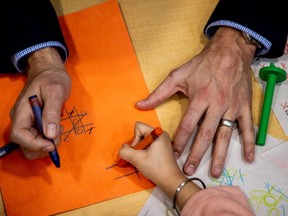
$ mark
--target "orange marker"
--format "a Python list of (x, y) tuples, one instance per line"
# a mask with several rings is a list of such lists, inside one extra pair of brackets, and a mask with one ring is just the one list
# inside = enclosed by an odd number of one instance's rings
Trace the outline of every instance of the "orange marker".
[[(152, 144), (158, 137), (162, 135), (163, 131), (160, 127), (156, 127), (152, 132), (148, 134), (138, 143), (133, 147), (136, 150), (143, 150)], [(120, 159), (117, 164), (117, 166), (122, 167), (126, 167), (129, 163), (126, 161), (122, 159)]]

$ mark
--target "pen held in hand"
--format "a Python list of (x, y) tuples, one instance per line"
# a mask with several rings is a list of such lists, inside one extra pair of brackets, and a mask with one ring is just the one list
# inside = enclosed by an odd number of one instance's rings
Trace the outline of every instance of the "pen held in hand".
[[(158, 137), (162, 135), (163, 131), (160, 127), (156, 127), (152, 132), (148, 134), (138, 143), (133, 147), (136, 150), (143, 150), (145, 149), (153, 143)], [(118, 159), (117, 166), (120, 167), (126, 167), (130, 164), (128, 162), (122, 159), (120, 159), (119, 161)]]
[(13, 151), (19, 148), (20, 146), (18, 144), (11, 142), (7, 144), (0, 148), (0, 158), (1, 158)]
[(50, 141), (54, 144), (55, 148), (54, 151), (50, 152), (49, 151), (49, 155), (52, 161), (57, 168), (61, 167), (60, 166), (60, 158), (58, 153), (57, 150), (56, 146), (53, 140), (46, 138), (43, 131), (42, 120), (42, 110), (41, 106), (37, 97), (37, 95), (34, 95), (29, 97), (30, 104), (32, 108), (37, 126), (37, 128), (39, 132), (43, 137), (44, 138)]

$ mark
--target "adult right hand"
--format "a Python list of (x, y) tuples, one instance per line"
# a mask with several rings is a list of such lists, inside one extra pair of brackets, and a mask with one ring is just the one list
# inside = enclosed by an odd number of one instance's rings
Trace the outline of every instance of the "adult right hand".
[(28, 56), (26, 72), (28, 78), (24, 87), (20, 93), (13, 107), (10, 112), (10, 117), (12, 121), (12, 128), (10, 132), (10, 139), (21, 146), (25, 157), (28, 159), (34, 159), (46, 156), (55, 149), (54, 144), (41, 136), (36, 128), (36, 124), (32, 109), (28, 98), (33, 95), (37, 95), (43, 108), (42, 117), (43, 130), (46, 137), (54, 140), (55, 144), (59, 145), (61, 138), (62, 128), (60, 124), (61, 118), (61, 113), (64, 102), (68, 99), (71, 88), (71, 80), (66, 70), (63, 62), (58, 52), (55, 48), (49, 47), (38, 50)]

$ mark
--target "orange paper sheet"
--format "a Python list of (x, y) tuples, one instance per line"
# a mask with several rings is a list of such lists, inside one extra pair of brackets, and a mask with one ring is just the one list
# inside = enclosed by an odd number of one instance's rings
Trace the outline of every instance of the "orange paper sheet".
[[(0, 186), (6, 210), (9, 216), (34, 216), (45, 216), (70, 210), (154, 187), (154, 184), (146, 179), (132, 167), (126, 168), (115, 167), (108, 169), (115, 161), (119, 149), (123, 143), (129, 143), (133, 135), (134, 123), (139, 120), (155, 126), (160, 125), (155, 111), (140, 111), (135, 108), (135, 102), (147, 96), (148, 90), (131, 43), (121, 12), (116, 1), (112, 0), (90, 8), (59, 18), (66, 39), (70, 50), (70, 56), (66, 65), (72, 79), (72, 93), (63, 110), (62, 123), (65, 126), (61, 144), (58, 149), (61, 160), (61, 168), (55, 168), (49, 157), (32, 161), (24, 159), (19, 149), (0, 159)], [(0, 84), (2, 91), (0, 111), (2, 115), (0, 129), (4, 135), (1, 138), (1, 146), (8, 142), (8, 133), (10, 125), (9, 112), (25, 81), (23, 78), (1, 75)], [(15, 87), (11, 91), (11, 85)]]

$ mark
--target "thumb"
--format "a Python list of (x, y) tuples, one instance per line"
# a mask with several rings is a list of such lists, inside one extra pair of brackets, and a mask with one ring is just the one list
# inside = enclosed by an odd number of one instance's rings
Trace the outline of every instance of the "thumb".
[(129, 147), (131, 146), (127, 144), (123, 144), (119, 151), (119, 157), (128, 162), (132, 161), (131, 160), (131, 157), (136, 150), (131, 147)]
[(46, 137), (50, 139), (54, 139), (60, 136), (60, 131), (61, 127), (60, 126), (61, 116), (63, 104), (65, 102), (59, 98), (54, 98), (56, 97), (50, 98), (48, 97), (47, 99), (43, 101), (44, 105), (42, 115), (43, 131)]
[(141, 110), (150, 110), (155, 108), (165, 101), (170, 97), (176, 93), (173, 89), (175, 89), (176, 88), (172, 88), (166, 85), (166, 82), (163, 82), (160, 86), (153, 91), (147, 98), (136, 102), (136, 107)]

